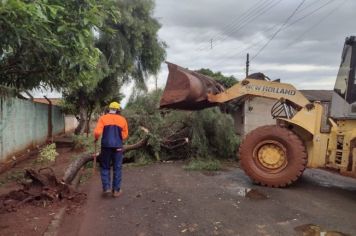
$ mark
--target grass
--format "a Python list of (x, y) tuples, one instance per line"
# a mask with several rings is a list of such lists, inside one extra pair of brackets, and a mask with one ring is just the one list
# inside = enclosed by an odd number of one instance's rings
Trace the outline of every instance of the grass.
[(1, 186), (10, 182), (18, 182), (24, 179), (24, 172), (21, 170), (17, 170), (19, 171), (13, 171), (6, 174), (5, 175), (4, 177), (0, 179), (0, 186)]
[(211, 171), (216, 171), (221, 170), (222, 167), (220, 161), (215, 159), (192, 159), (188, 164), (183, 167), (185, 170), (192, 171), (198, 171), (202, 170)]

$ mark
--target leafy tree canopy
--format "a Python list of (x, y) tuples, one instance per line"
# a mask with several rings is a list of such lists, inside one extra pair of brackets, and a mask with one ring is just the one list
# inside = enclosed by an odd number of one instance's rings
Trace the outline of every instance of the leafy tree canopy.
[(0, 1), (0, 32), (5, 32), (0, 35), (0, 83), (8, 86), (12, 86), (21, 89), (30, 89), (41, 86), (48, 86), (52, 88), (75, 87), (93, 87), (106, 72), (104, 67), (100, 63), (103, 59), (100, 50), (94, 46), (95, 34), (97, 30), (108, 32), (103, 23), (108, 17), (114, 22), (118, 22), (120, 15), (118, 9), (112, 7), (116, 1), (110, 0), (103, 0), (99, 1), (93, 0), (64, 1), (60, 0), (38, 0), (34, 1), (12, 0)]
[(150, 0), (118, 0), (116, 7), (122, 14), (119, 22), (115, 22), (111, 17), (105, 21), (105, 25), (115, 31), (114, 35), (102, 31), (96, 44), (99, 49), (103, 52), (110, 70), (108, 77), (112, 79), (119, 79), (120, 82), (135, 81), (138, 88), (145, 89), (145, 79), (150, 74), (157, 74), (160, 68), (161, 63), (165, 58), (165, 43), (159, 40), (157, 33), (161, 26), (156, 19), (152, 17), (154, 8), (154, 1)]
[(150, 0), (119, 0), (111, 7), (120, 13), (120, 20), (118, 21), (113, 17), (108, 17), (104, 22), (103, 30), (98, 30), (98, 36), (95, 42), (95, 46), (102, 52), (103, 58), (101, 62), (102, 68), (106, 68), (106, 73), (103, 79), (96, 85), (94, 89), (88, 89), (84, 86), (79, 88), (67, 89), (64, 93), (66, 107), (75, 108), (71, 110), (83, 117), (92, 114), (93, 111), (108, 104), (111, 100), (121, 100), (122, 96), (119, 92), (120, 88), (125, 82), (134, 81), (138, 90), (146, 91), (145, 79), (151, 74), (155, 74), (159, 71), (160, 66), (166, 55), (164, 42), (160, 41), (157, 34), (160, 26), (157, 20), (153, 18), (154, 1)]
[(220, 72), (214, 72), (211, 70), (206, 68), (202, 68), (202, 69), (195, 71), (197, 72), (208, 76), (215, 79), (220, 83), (226, 88), (230, 88), (231, 87), (235, 84), (239, 82), (238, 81), (234, 76), (225, 76)]

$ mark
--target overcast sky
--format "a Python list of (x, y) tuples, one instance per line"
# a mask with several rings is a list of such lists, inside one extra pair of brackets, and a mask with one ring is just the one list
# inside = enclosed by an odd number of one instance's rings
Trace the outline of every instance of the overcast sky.
[[(345, 37), (356, 34), (355, 12), (356, 8), (356, 1), (352, 0), (213, 0), (156, 0), (155, 17), (163, 24), (158, 36), (168, 44), (166, 60), (191, 69), (209, 68), (227, 75), (233, 75), (239, 79), (244, 79), (246, 54), (249, 51), (251, 60), (250, 67), (251, 72), (263, 72), (272, 79), (280, 78), (284, 82), (292, 83), (299, 89), (332, 89), (340, 62), (341, 53)], [(165, 84), (168, 75), (165, 63), (158, 77), (158, 83), (162, 88)], [(151, 79), (148, 85), (152, 88), (154, 83)]]
[[(209, 68), (215, 71), (220, 71), (226, 75), (233, 75), (239, 79), (244, 79), (246, 53), (250, 52), (250, 72), (263, 72), (272, 79), (280, 78), (284, 82), (291, 83), (299, 89), (332, 89), (335, 81), (345, 37), (356, 34), (356, 23), (355, 19), (356, 5), (356, 0), (195, 0), (157, 0), (154, 15), (162, 25), (159, 36), (168, 46), (166, 60), (191, 69)], [(164, 87), (167, 76), (167, 66), (163, 64), (158, 79), (158, 86)], [(132, 85), (126, 85), (122, 90), (127, 96), (123, 103), (127, 100)], [(155, 81), (151, 78), (148, 82), (149, 88), (154, 88)]]

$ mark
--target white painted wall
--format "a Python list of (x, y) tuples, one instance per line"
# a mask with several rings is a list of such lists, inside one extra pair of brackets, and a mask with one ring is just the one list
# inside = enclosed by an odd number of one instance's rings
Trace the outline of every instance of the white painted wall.
[(77, 118), (76, 120), (75, 116), (71, 115), (66, 115), (65, 118), (65, 133), (71, 132), (72, 131), (77, 127), (78, 123)]
[(276, 124), (276, 120), (273, 119), (271, 115), (271, 107), (275, 104), (276, 100), (258, 97), (257, 97), (246, 100), (237, 111), (233, 115), (235, 123), (235, 132), (243, 137), (250, 132), (255, 129), (261, 126), (273, 124)]

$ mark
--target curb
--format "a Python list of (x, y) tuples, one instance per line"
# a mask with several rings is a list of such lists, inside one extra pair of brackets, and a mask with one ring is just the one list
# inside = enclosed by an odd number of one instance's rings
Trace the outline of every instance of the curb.
[(56, 236), (58, 235), (58, 231), (59, 227), (61, 224), (63, 220), (65, 212), (67, 207), (65, 206), (66, 207), (62, 207), (54, 217), (43, 236)]
[[(59, 228), (64, 218), (66, 210), (68, 206), (63, 206), (65, 207), (60, 208), (58, 212), (57, 212), (47, 228), (43, 235), (44, 236), (57, 236), (58, 234)], [(79, 186), (80, 182), (80, 178), (82, 174), (81, 171), (73, 181), (74, 185), (74, 190), (77, 190)]]

